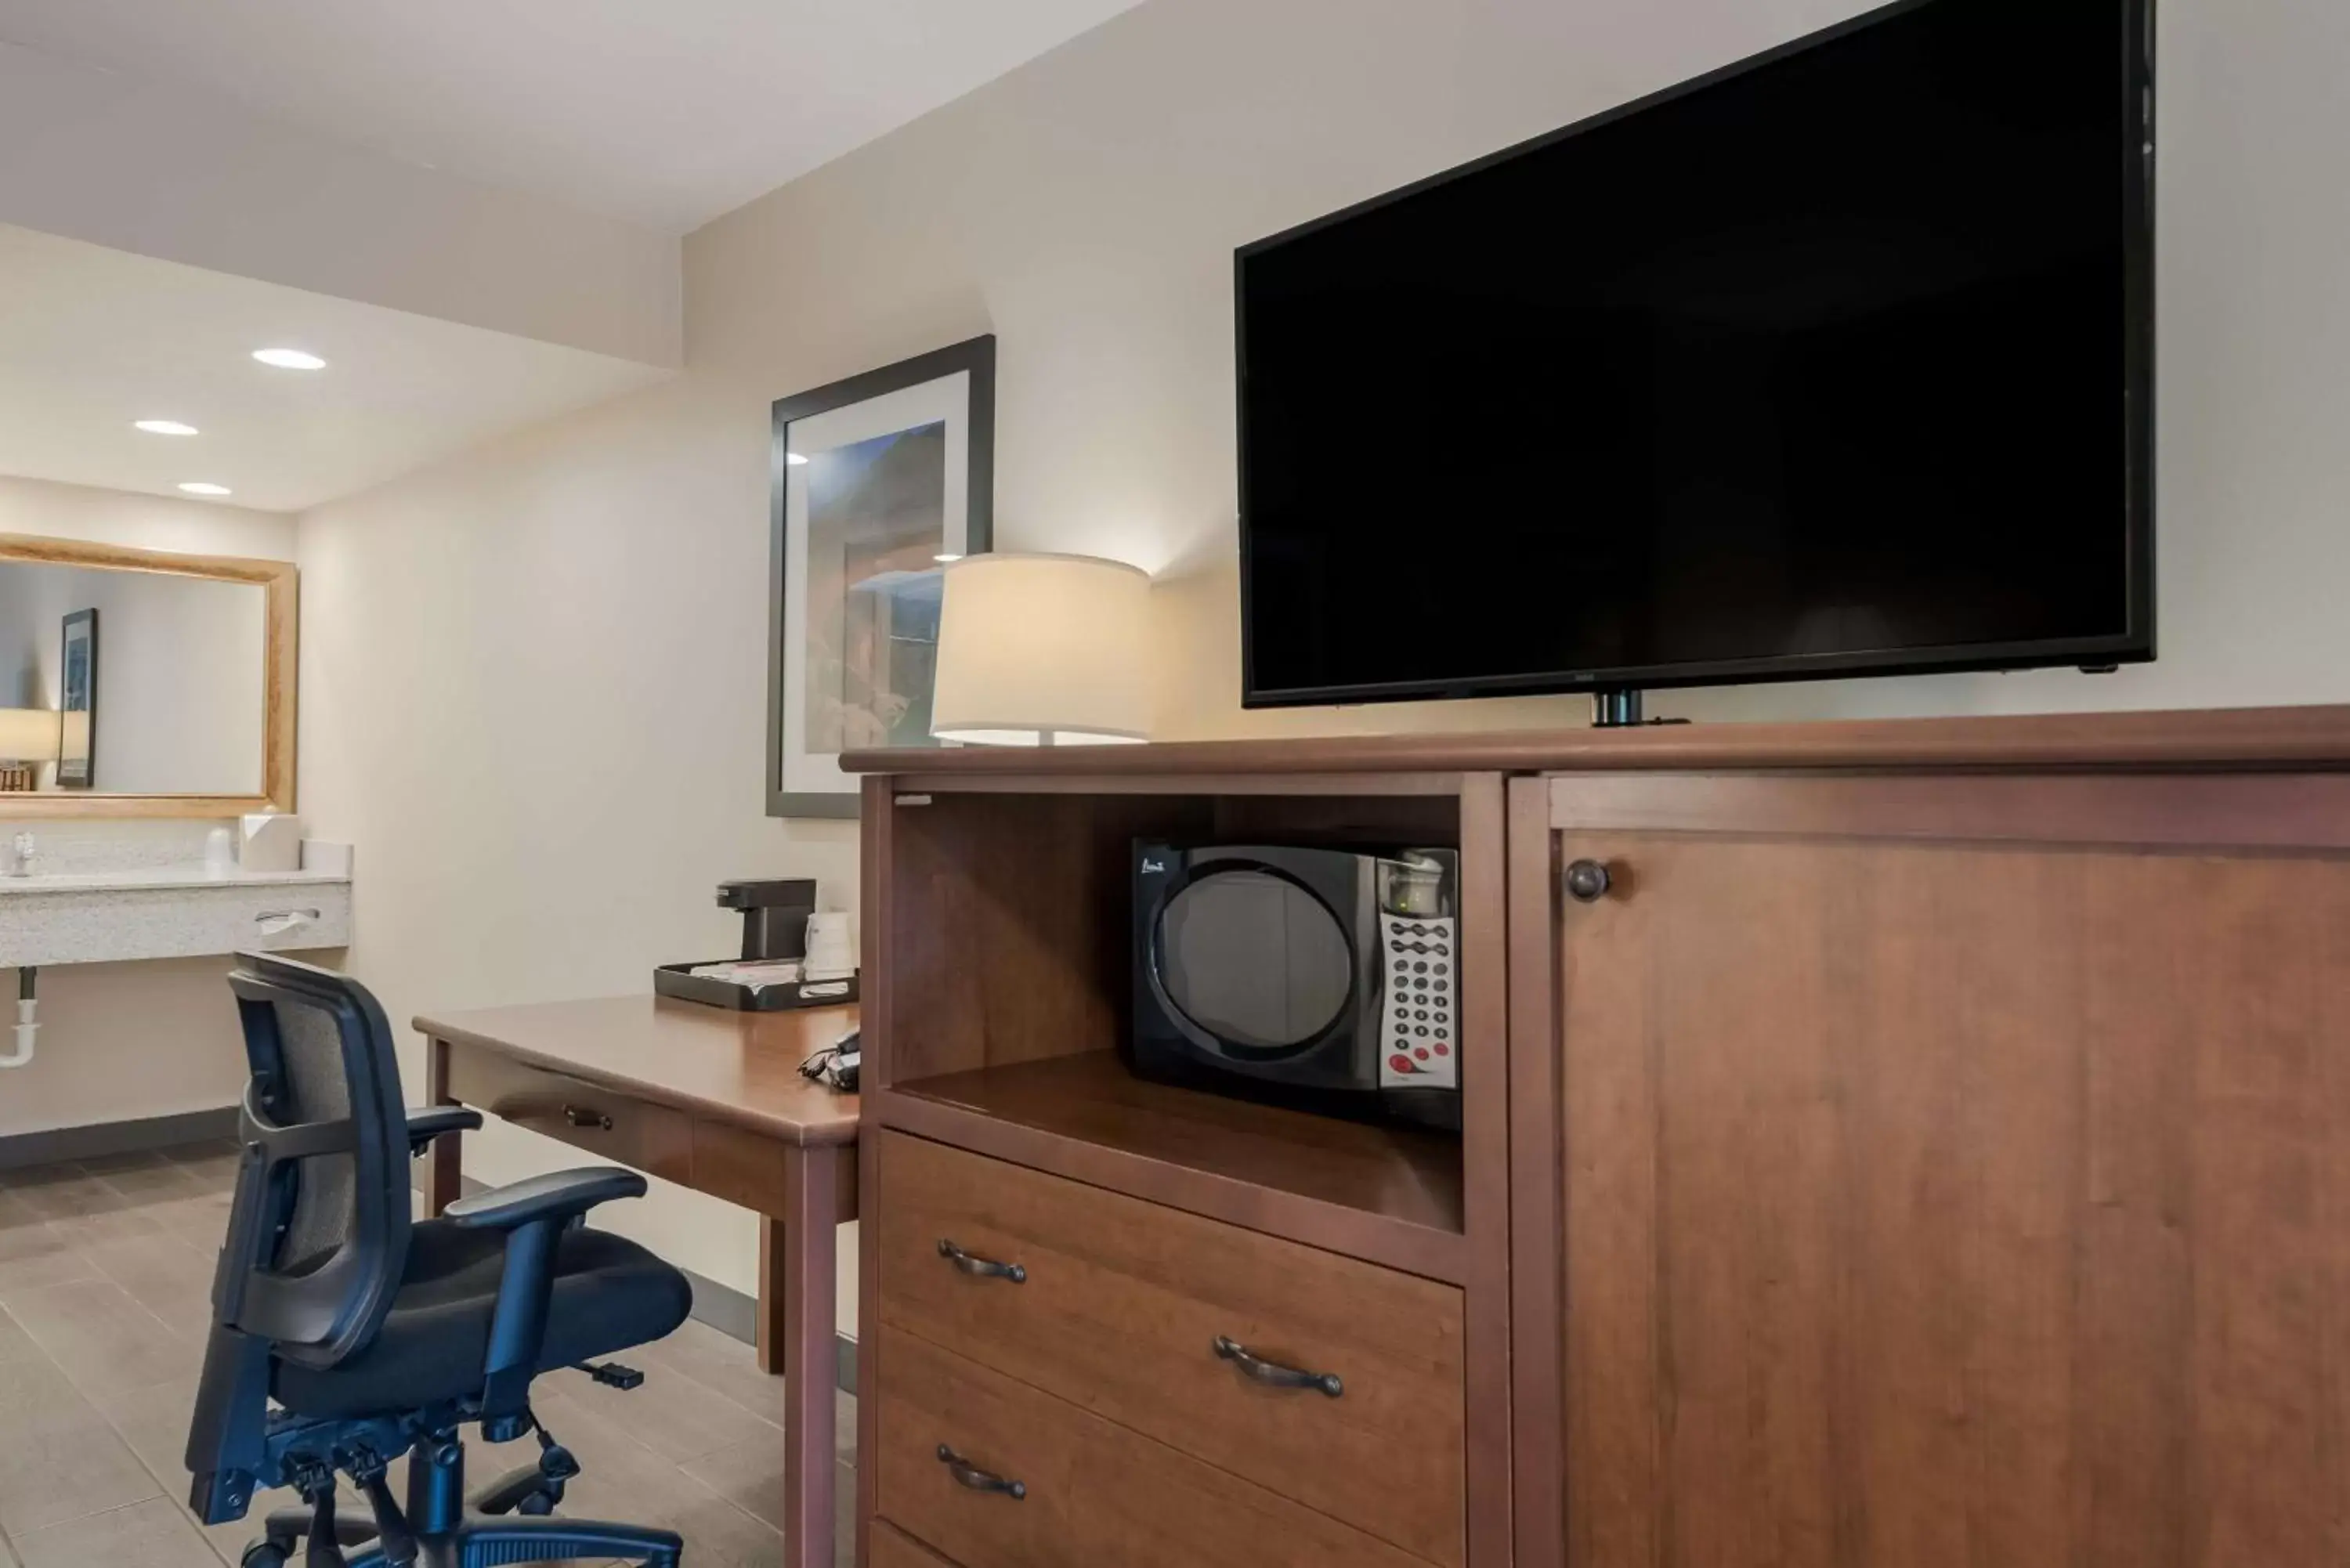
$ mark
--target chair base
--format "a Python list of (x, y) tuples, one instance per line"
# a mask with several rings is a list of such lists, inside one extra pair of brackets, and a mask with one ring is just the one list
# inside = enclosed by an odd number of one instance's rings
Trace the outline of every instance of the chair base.
[[(650, 1568), (678, 1568), (682, 1552), (682, 1538), (671, 1531), (620, 1523), (548, 1517), (470, 1516), (451, 1532), (419, 1535), (415, 1568), (492, 1568), (524, 1563), (620, 1560), (645, 1563)], [(386, 1561), (371, 1527), (354, 1521), (338, 1524), (338, 1542), (358, 1548), (348, 1554), (347, 1568), (383, 1568)], [(244, 1568), (282, 1568), (290, 1559), (273, 1542), (283, 1536), (275, 1531), (246, 1551)]]
[[(613, 1559), (645, 1563), (650, 1568), (679, 1568), (683, 1541), (675, 1532), (619, 1523), (565, 1519), (484, 1517), (469, 1520), (453, 1532), (419, 1538), (416, 1568), (500, 1568), (501, 1564)], [(348, 1568), (385, 1568), (380, 1547), (370, 1545), (349, 1554)]]
[[(514, 1563), (618, 1560), (647, 1564), (649, 1568), (679, 1568), (684, 1542), (677, 1532), (646, 1526), (557, 1517), (546, 1511), (561, 1501), (564, 1481), (577, 1474), (577, 1463), (541, 1429), (541, 1463), (510, 1471), (467, 1503), (463, 1445), (450, 1433), (428, 1435), (411, 1449), (406, 1522), (417, 1547), (413, 1568), (496, 1568)], [(246, 1548), (241, 1568), (287, 1568), (298, 1552), (307, 1566), (312, 1558), (306, 1543), (316, 1516), (306, 1509), (276, 1511), (266, 1517), (264, 1537)], [(342, 1568), (385, 1568), (386, 1559), (373, 1520), (335, 1517), (334, 1533)]]

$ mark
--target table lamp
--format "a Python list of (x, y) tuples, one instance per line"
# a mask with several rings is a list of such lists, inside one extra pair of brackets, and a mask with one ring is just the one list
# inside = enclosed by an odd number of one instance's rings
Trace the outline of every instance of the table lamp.
[(931, 731), (941, 740), (975, 744), (1035, 746), (1139, 742), (1148, 739), (1150, 701), (1147, 650), (1149, 577), (1139, 568), (1108, 560), (1065, 555), (997, 553), (968, 556), (945, 568)]
[(55, 711), (30, 709), (0, 709), (0, 791), (21, 792), (36, 788), (36, 766), (58, 760), (60, 740), (60, 717)]

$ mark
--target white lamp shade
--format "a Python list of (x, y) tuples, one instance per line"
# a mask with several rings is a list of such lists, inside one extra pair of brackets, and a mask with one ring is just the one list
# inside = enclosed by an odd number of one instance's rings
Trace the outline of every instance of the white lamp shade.
[(53, 711), (30, 709), (0, 709), (0, 763), (47, 763), (56, 761), (59, 755), (60, 715)]
[(933, 700), (932, 733), (941, 739), (980, 744), (1059, 744), (1141, 741), (1148, 737), (1150, 701), (1147, 655), (1149, 577), (1131, 566), (1087, 556), (986, 553), (952, 563), (945, 571)]

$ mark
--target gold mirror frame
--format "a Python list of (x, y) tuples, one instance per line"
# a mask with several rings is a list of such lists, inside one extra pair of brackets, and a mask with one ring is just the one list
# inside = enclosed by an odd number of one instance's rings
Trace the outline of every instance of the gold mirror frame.
[(252, 584), (265, 588), (265, 716), (260, 795), (107, 794), (69, 790), (36, 793), (0, 792), (0, 818), (224, 818), (258, 812), (293, 812), (296, 805), (296, 780), (298, 578), (295, 563), (265, 559), (192, 555), (57, 538), (0, 534), (0, 561), (141, 572)]

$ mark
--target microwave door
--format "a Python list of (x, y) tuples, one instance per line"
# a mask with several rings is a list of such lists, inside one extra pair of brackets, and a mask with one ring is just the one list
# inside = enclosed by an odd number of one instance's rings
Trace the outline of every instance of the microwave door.
[(1355, 961), (1353, 947), (1331, 913), (1310, 891), (1283, 877), (1254, 868), (1216, 868), (1196, 877), (1170, 901), (1160, 919), (1157, 976), (1160, 988), (1199, 1044), (1236, 1064), (1277, 1060), (1305, 1051), (1339, 1019), (1347, 1002)]
[(1358, 860), (1348, 929), (1360, 934), (1354, 943), (1357, 993), (1367, 1001), (1363, 1015), (1371, 1023), (1354, 1031), (1351, 1069), (1356, 1082), (1367, 1085), (1379, 1082), (1382, 1042), (1376, 1021), (1383, 1016), (1387, 1004), (1386, 991), (1388, 981), (1383, 942), (1379, 939), (1379, 890), (1375, 861)]

